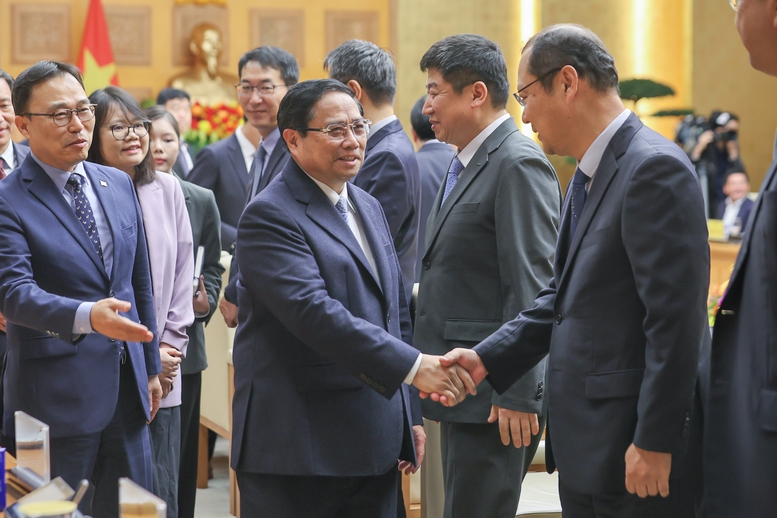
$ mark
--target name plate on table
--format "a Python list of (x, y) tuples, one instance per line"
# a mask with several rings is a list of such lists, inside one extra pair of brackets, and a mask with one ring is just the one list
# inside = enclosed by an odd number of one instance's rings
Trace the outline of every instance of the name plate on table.
[(22, 411), (14, 412), (15, 424), (16, 455), (17, 465), (12, 472), (27, 489), (34, 490), (51, 481), (49, 426)]
[(119, 506), (121, 518), (166, 518), (166, 502), (128, 478), (120, 478), (119, 483)]
[(709, 239), (715, 241), (726, 241), (727, 239), (724, 228), (723, 221), (718, 219), (707, 219), (708, 227)]

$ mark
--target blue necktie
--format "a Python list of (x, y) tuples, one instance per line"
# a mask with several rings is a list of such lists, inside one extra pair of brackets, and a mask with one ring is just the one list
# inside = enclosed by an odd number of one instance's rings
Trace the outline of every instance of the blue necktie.
[(102, 261), (103, 257), (101, 244), (96, 224), (90, 203), (82, 189), (84, 179), (80, 174), (72, 173), (68, 179), (67, 184), (69, 186), (75, 202), (75, 212), (95, 250)]
[(587, 195), (586, 190), (586, 185), (590, 178), (578, 168), (575, 173), (571, 185), (572, 189), (570, 209), (570, 227), (569, 242), (571, 242), (574, 235), (585, 204)]
[(266, 149), (260, 144), (254, 158), (249, 176), (249, 187), (252, 199), (257, 193), (257, 188), (261, 180), (266, 153)]
[(348, 222), (348, 210), (346, 198), (344, 196), (340, 196), (335, 206), (342, 217), (347, 224)]
[(441, 204), (444, 203), (450, 193), (456, 184), (459, 178), (460, 174), (464, 168), (462, 163), (456, 155), (451, 163), (448, 171), (446, 184), (442, 199)]

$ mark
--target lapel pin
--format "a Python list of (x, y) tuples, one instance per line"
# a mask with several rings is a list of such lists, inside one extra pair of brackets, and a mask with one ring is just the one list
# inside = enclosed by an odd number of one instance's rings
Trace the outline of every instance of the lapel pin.
[(104, 187), (108, 187), (108, 185), (105, 181), (101, 180), (99, 181), (100, 185)]

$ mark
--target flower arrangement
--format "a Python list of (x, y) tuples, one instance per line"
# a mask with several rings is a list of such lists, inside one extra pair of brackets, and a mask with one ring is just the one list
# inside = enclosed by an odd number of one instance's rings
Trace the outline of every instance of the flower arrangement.
[(192, 128), (184, 133), (184, 140), (192, 147), (198, 150), (208, 145), (231, 135), (243, 121), (243, 111), (237, 102), (230, 102), (210, 106), (206, 106), (196, 103), (192, 106)]

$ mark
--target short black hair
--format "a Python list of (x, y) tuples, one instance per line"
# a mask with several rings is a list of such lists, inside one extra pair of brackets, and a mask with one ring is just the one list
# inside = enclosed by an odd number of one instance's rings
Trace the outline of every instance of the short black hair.
[(272, 46), (261, 46), (247, 52), (240, 57), (238, 64), (238, 76), (242, 78), (243, 69), (248, 62), (256, 62), (265, 68), (272, 68), (278, 70), (286, 86), (292, 86), (298, 82), (300, 73), (298, 64), (294, 56), (287, 51), (281, 48)]
[(0, 79), (5, 80), (9, 87), (9, 91), (13, 91), (14, 81), (13, 77), (8, 73), (0, 69)]
[[(305, 127), (316, 117), (315, 106), (326, 94), (340, 92), (349, 95), (356, 103), (363, 117), (363, 108), (351, 90), (339, 81), (331, 79), (315, 79), (301, 82), (291, 87), (280, 103), (277, 117), (279, 130), (282, 136), (284, 129)], [(307, 132), (299, 129), (300, 134), (304, 137)]]
[(587, 81), (594, 90), (604, 93), (613, 90), (619, 93), (619, 82), (618, 73), (614, 63), (614, 59), (598, 36), (589, 29), (576, 24), (557, 24), (546, 28), (530, 38), (522, 50), (522, 54), (530, 51), (528, 70), (532, 75), (538, 78), (545, 76), (541, 83), (546, 92), (551, 92), (554, 74), (549, 73), (569, 65), (575, 69), (579, 78)]
[(427, 95), (423, 95), (415, 102), (411, 110), (410, 118), (412, 127), (420, 140), (427, 141), (436, 138), (430, 123), (429, 116), (422, 114), (423, 107), (427, 98)]
[(160, 119), (164, 119), (171, 124), (177, 136), (180, 138), (180, 129), (177, 120), (172, 113), (165, 109), (163, 105), (156, 105), (149, 106), (145, 110), (146, 117), (151, 121), (153, 129), (153, 122)]
[(324, 70), (328, 72), (330, 77), (346, 84), (351, 80), (356, 80), (374, 105), (379, 106), (393, 104), (397, 86), (396, 69), (394, 62), (390, 53), (371, 42), (353, 39), (345, 42), (328, 53), (324, 61)]
[(744, 174), (749, 184), (750, 179), (745, 167), (741, 160), (737, 159), (737, 160), (733, 161), (726, 172), (724, 180), (724, 184), (732, 174)]
[[(127, 92), (116, 86), (109, 86), (102, 89), (98, 89), (89, 96), (90, 102), (97, 105), (95, 112), (95, 123), (92, 143), (89, 151), (87, 160), (102, 165), (108, 165), (100, 150), (101, 136), (100, 128), (104, 125), (110, 113), (115, 109), (119, 109), (129, 120), (131, 115), (140, 120), (147, 120), (147, 116), (136, 100)], [(147, 152), (145, 157), (136, 167), (134, 181), (135, 187), (151, 183), (155, 180), (156, 174), (152, 162), (151, 152)]]
[(157, 97), (156, 104), (164, 106), (168, 101), (176, 99), (187, 99), (191, 104), (191, 98), (188, 92), (180, 89), (170, 87), (166, 87), (160, 91)]
[(506, 107), (509, 94), (509, 83), (505, 58), (499, 46), (494, 42), (482, 36), (473, 34), (460, 34), (447, 37), (433, 44), (426, 52), (420, 62), (420, 67), (423, 72), (433, 69), (438, 70), (446, 82), (450, 83), (456, 93), (461, 93), (464, 88), (479, 81), (483, 82), (488, 90), (493, 108), (502, 109)]
[(25, 70), (17, 77), (12, 90), (12, 103), (16, 114), (21, 115), (27, 112), (29, 101), (34, 87), (56, 76), (72, 75), (84, 89), (84, 84), (79, 70), (74, 64), (45, 60), (39, 62)]

